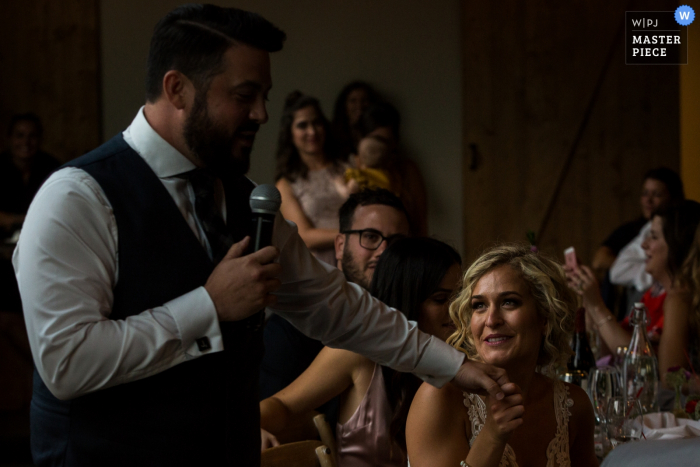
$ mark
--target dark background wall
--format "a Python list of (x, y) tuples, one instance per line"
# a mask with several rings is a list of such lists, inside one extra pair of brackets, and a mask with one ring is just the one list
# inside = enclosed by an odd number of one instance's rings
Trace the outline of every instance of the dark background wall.
[(624, 59), (624, 10), (646, 11), (673, 10), (678, 6), (673, 1), (596, 2), (585, 1), (557, 2), (546, 0), (498, 3), (469, 0), (463, 3), (463, 145), (464, 247), (468, 259), (494, 241), (524, 241), (528, 229), (536, 232), (539, 246), (561, 257), (564, 248), (574, 245), (580, 257), (588, 263), (595, 249), (617, 225), (640, 215), (639, 198), (641, 179), (646, 170), (663, 164), (678, 171), (680, 158), (679, 133), (679, 66), (627, 66)]
[[(677, 5), (668, 1), (599, 2), (535, 0), (531, 2), (423, 1), (333, 2), (264, 0), (236, 5), (260, 11), (289, 33), (286, 49), (272, 58), (275, 86), (269, 106), (271, 120), (260, 132), (254, 155), (253, 177), (262, 182), (270, 181), (277, 122), (285, 94), (296, 87), (319, 96), (329, 114), (336, 91), (346, 82), (360, 76), (374, 83), (395, 102), (404, 115), (404, 140), (425, 174), (430, 195), (430, 232), (455, 244), (471, 257), (493, 240), (522, 240), (530, 228), (540, 235), (540, 245), (559, 255), (564, 247), (575, 245), (584, 261), (615, 226), (637, 215), (640, 177), (645, 170), (662, 163), (678, 170), (683, 150), (685, 167), (697, 167), (697, 106), (685, 96), (694, 91), (700, 65), (693, 61), (685, 67), (667, 66), (624, 66), (623, 44), (614, 38), (627, 10), (673, 10)], [(2, 130), (13, 112), (34, 111), (45, 120), (45, 149), (64, 161), (80, 155), (125, 126), (143, 101), (142, 83), (148, 39), (156, 20), (179, 2), (164, 0), (147, 2), (105, 0), (9, 1), (0, 20), (0, 124)], [(610, 52), (613, 58), (606, 69), (605, 60)], [(678, 74), (685, 76), (681, 91)], [(588, 125), (581, 126), (588, 109)], [(593, 96), (598, 81), (601, 92)]]
[(3, 12), (0, 16), (0, 148), (6, 146), (6, 127), (12, 114), (33, 111), (42, 119), (45, 127), (43, 148), (65, 162), (99, 145), (101, 138), (98, 0), (11, 0), (3, 3)]

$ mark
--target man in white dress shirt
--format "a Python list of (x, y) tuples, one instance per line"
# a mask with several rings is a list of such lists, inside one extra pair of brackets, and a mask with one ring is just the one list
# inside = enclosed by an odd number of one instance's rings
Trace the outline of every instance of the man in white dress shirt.
[(264, 102), (271, 85), (269, 53), (280, 50), (285, 34), (258, 15), (231, 8), (187, 4), (166, 15), (156, 26), (149, 53), (146, 102), (126, 131), (50, 176), (31, 205), (13, 261), (20, 289), (36, 369), (32, 410), (32, 451), (36, 465), (164, 465), (256, 465), (259, 461), (258, 366), (262, 351), (261, 310), (266, 307), (293, 323), (298, 329), (328, 345), (352, 350), (399, 370), (410, 371), (438, 387), (451, 380), (470, 392), (487, 392), (499, 398), (516, 390), (501, 369), (463, 359), (463, 354), (420, 331), (402, 315), (373, 299), (362, 288), (347, 283), (340, 271), (317, 262), (302, 243), (294, 226), (277, 217), (272, 246), (247, 255), (248, 197), (253, 186), (245, 177), (257, 128), (268, 120)]

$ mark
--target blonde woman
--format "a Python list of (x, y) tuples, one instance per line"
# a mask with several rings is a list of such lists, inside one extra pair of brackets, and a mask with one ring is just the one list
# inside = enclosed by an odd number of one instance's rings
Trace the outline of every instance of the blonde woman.
[(487, 251), (465, 272), (461, 292), (449, 309), (457, 330), (448, 341), (469, 356), (505, 369), (511, 381), (517, 384), (519, 391), (500, 400), (466, 393), (449, 384), (440, 389), (423, 384), (415, 396), (408, 418), (406, 431), (408, 454), (412, 467), (456, 467), (460, 465), (474, 467), (532, 465), (553, 467), (598, 465), (593, 446), (594, 414), (588, 398), (582, 389), (553, 378), (555, 369), (565, 366), (570, 354), (569, 340), (572, 334), (576, 297), (568, 287), (563, 270), (557, 263), (521, 245), (503, 245)]

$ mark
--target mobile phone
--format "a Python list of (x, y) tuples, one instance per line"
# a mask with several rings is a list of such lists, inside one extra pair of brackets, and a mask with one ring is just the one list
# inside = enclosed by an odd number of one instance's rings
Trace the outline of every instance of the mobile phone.
[(564, 250), (565, 262), (566, 266), (567, 266), (573, 269), (577, 269), (578, 267), (578, 263), (575, 250), (573, 246), (572, 246)]

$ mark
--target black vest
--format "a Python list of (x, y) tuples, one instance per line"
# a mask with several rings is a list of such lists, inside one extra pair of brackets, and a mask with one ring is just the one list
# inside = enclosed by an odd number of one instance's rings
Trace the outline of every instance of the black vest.
[[(99, 391), (67, 401), (60, 401), (51, 394), (36, 372), (31, 410), (32, 455), (38, 466), (208, 466), (259, 465), (260, 445), (258, 391), (258, 372), (263, 349), (261, 328), (250, 323), (260, 322), (257, 315), (253, 321), (221, 324), (225, 350), (184, 362), (150, 377)], [(121, 320), (161, 305), (198, 287), (204, 285), (214, 266), (161, 182), (141, 157), (127, 145), (120, 134), (95, 150), (66, 165), (84, 169), (100, 184), (112, 206), (118, 227), (119, 280), (114, 290), (114, 300), (110, 320)], [(253, 184), (244, 177), (225, 184), (228, 223), (237, 242), (247, 234), (251, 217), (248, 201)]]

